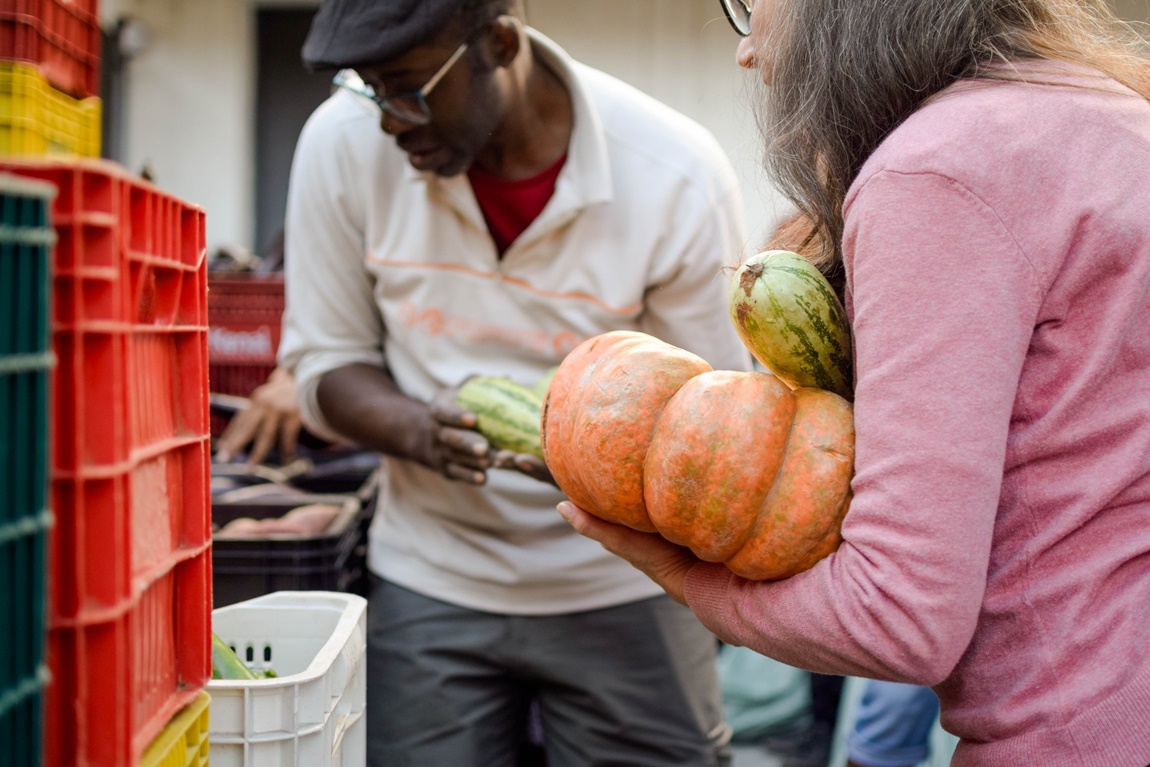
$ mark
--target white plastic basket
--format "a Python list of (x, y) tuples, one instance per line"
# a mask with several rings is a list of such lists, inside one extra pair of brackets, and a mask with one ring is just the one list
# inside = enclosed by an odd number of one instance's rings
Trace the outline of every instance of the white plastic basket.
[(213, 610), (213, 631), (257, 673), (271, 668), (278, 676), (254, 681), (212, 680), (207, 684), (211, 699), (209, 734), (212, 767), (363, 767), (366, 763), (366, 721), (364, 717), (366, 698), (366, 600), (356, 595), (318, 591), (294, 592), (282, 591)]

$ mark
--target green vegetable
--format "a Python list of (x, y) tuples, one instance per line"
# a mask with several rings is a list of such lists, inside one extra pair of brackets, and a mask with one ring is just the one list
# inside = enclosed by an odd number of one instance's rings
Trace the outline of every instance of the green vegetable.
[(227, 645), (213, 632), (212, 637), (212, 679), (253, 680), (261, 678), (251, 671)]
[(484, 435), (494, 448), (530, 454), (542, 458), (540, 427), (542, 408), (542, 398), (531, 389), (505, 378), (492, 376), (477, 376), (466, 381), (459, 390), (456, 403), (477, 415), (477, 431)]
[(767, 251), (753, 256), (737, 270), (728, 293), (730, 316), (741, 339), (756, 359), (791, 388), (810, 387), (831, 391), (849, 400), (853, 399), (852, 351), (850, 334), (843, 307), (832, 287), (818, 270), (803, 257), (788, 251)]

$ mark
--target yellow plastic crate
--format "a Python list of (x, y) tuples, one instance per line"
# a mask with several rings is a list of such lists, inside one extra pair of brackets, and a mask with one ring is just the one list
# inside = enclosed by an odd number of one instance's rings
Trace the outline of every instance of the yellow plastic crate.
[(210, 697), (207, 692), (203, 692), (177, 714), (153, 741), (141, 757), (140, 767), (206, 767), (209, 763), (209, 711)]
[(36, 68), (8, 61), (0, 61), (0, 155), (29, 157), (60, 156), (98, 157), (100, 153), (102, 100), (96, 97), (81, 99), (73, 98), (52, 87)]

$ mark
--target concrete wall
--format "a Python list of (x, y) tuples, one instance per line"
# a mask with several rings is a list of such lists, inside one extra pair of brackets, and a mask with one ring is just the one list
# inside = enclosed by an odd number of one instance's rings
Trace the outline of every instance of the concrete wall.
[[(257, 6), (311, 5), (315, 3), (250, 0), (103, 0), (100, 10), (107, 26), (124, 17), (135, 18), (144, 32), (145, 46), (127, 65), (122, 162), (132, 169), (150, 165), (160, 186), (206, 208), (209, 248), (233, 243), (252, 248), (254, 236), (254, 13)], [(590, 63), (614, 73), (681, 109), (713, 130), (740, 169), (747, 192), (748, 218), (759, 231), (776, 215), (775, 197), (757, 170), (758, 136), (741, 96), (746, 76), (733, 64), (737, 38), (722, 17), (718, 4), (684, 0), (528, 0), (530, 22)]]
[(711, 130), (728, 153), (741, 180), (752, 238), (762, 239), (787, 206), (768, 183), (761, 168), (763, 142), (751, 111), (756, 75), (737, 68), (734, 56), (739, 39), (724, 17), (718, 2), (700, 2), (696, 0), (599, 0), (576, 2), (561, 0), (527, 0), (528, 22), (561, 44), (574, 57), (619, 77), (699, 121)]
[(209, 250), (224, 244), (251, 247), (254, 234), (254, 52), (253, 4), (247, 0), (101, 0), (101, 12), (106, 28), (123, 18), (134, 18), (143, 36), (143, 48), (126, 64), (122, 162), (133, 171), (150, 165), (159, 186), (206, 209)]
[[(127, 64), (123, 162), (134, 170), (150, 164), (160, 186), (207, 209), (208, 246), (235, 245), (251, 248), (254, 240), (255, 10), (262, 6), (315, 6), (315, 0), (101, 0), (101, 14), (107, 26), (124, 17), (137, 18), (146, 40), (143, 49)], [(680, 0), (527, 0), (529, 22), (566, 47), (574, 56), (623, 78), (697, 119), (715, 133), (741, 175), (752, 234), (763, 235), (785, 208), (760, 171), (761, 140), (749, 110), (751, 76), (737, 69), (733, 61), (737, 39), (722, 16), (718, 2)], [(1126, 19), (1150, 20), (1150, 0), (1112, 0)]]
[(1150, 0), (1110, 0), (1110, 4), (1118, 15), (1127, 20), (1143, 22), (1150, 22)]

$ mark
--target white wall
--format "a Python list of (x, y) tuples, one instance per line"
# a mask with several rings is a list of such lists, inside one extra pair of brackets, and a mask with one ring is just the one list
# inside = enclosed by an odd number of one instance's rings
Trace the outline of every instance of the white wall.
[(527, 0), (528, 22), (561, 44), (574, 57), (617, 76), (699, 121), (711, 130), (728, 153), (741, 180), (752, 240), (761, 241), (787, 206), (766, 180), (761, 161), (763, 142), (751, 111), (755, 74), (739, 69), (734, 60), (739, 38), (726, 20), (718, 2), (694, 0)]
[(124, 15), (137, 18), (146, 34), (146, 47), (127, 64), (125, 118), (123, 133), (124, 165), (138, 171), (146, 163), (153, 168), (157, 185), (206, 209), (208, 248), (225, 243), (250, 244), (253, 235), (252, 210), (253, 131), (249, 105), (254, 91), (251, 74), (254, 64), (252, 17), (246, 2), (234, 0), (103, 0), (100, 13), (108, 27)]
[(1111, 6), (1119, 16), (1127, 20), (1143, 22), (1150, 22), (1150, 0), (1110, 0)]
[[(137, 18), (148, 35), (146, 48), (128, 63), (123, 144), (125, 165), (136, 171), (149, 163), (159, 186), (206, 209), (209, 248), (232, 243), (252, 248), (254, 233), (254, 110), (251, 106), (255, 91), (254, 9), (262, 0), (102, 0), (101, 14), (107, 26), (125, 15)], [(774, 214), (774, 195), (758, 176), (758, 134), (741, 98), (745, 76), (733, 64), (737, 38), (722, 17), (718, 4), (693, 0), (528, 0), (529, 22), (570, 49), (573, 54), (652, 93), (709, 126), (729, 152), (745, 186), (749, 221), (759, 231)], [(287, 2), (268, 0), (267, 5), (313, 5), (309, 0)]]
[[(140, 19), (149, 39), (146, 48), (128, 64), (124, 136), (125, 164), (134, 170), (150, 163), (161, 187), (206, 209), (208, 248), (237, 244), (251, 249), (254, 237), (254, 132), (255, 8), (260, 5), (313, 6), (316, 0), (101, 0), (100, 11), (106, 26), (125, 15)], [(740, 174), (753, 236), (763, 236), (785, 207), (765, 180), (760, 161), (761, 140), (749, 109), (751, 77), (733, 64), (737, 39), (714, 0), (527, 0), (529, 22), (567, 48), (574, 56), (625, 79), (700, 121), (714, 132)], [(1150, 0), (1111, 0), (1125, 18), (1150, 21)]]

